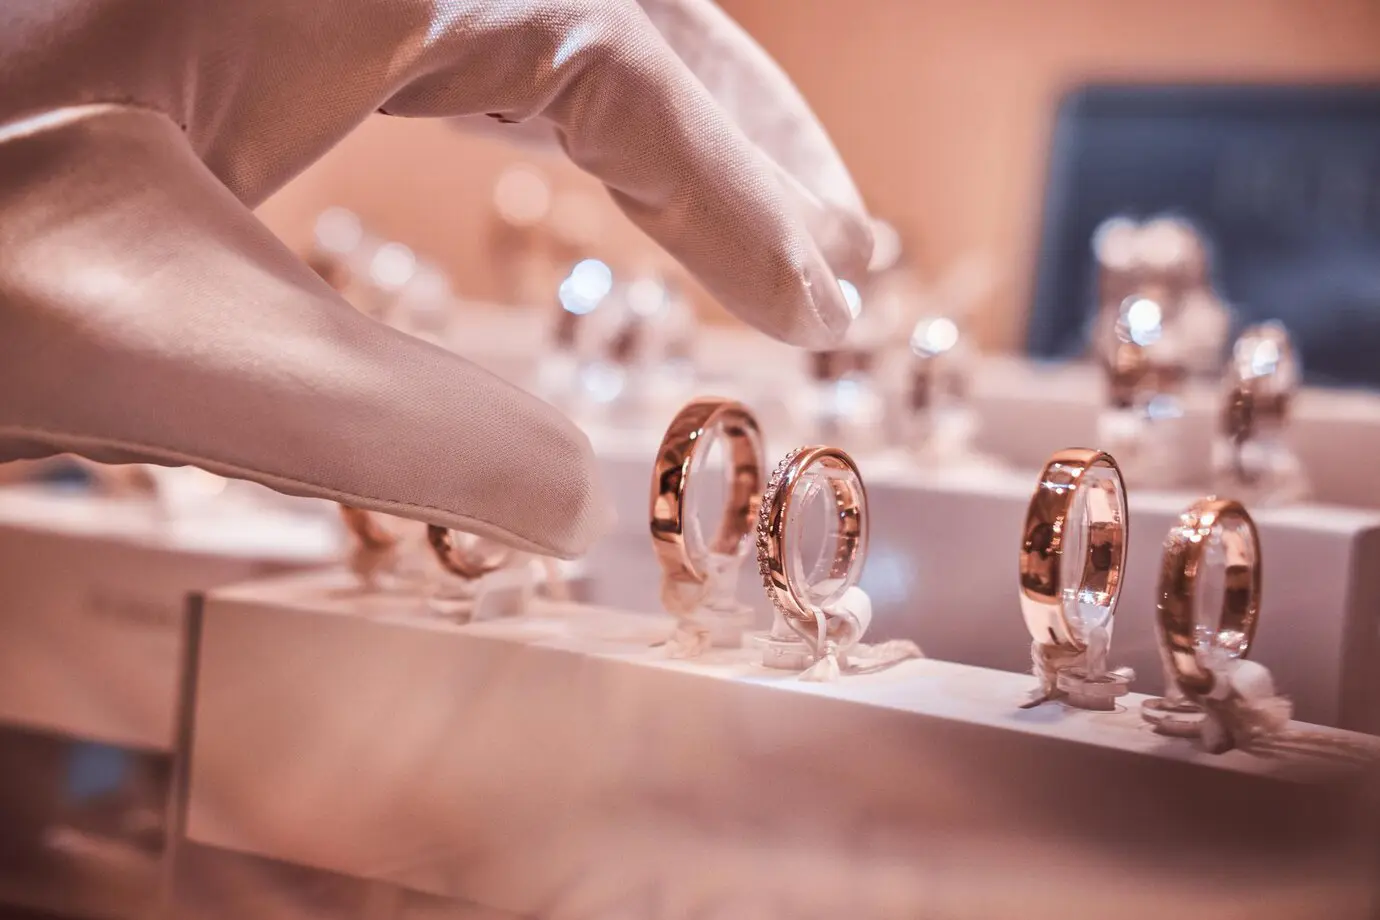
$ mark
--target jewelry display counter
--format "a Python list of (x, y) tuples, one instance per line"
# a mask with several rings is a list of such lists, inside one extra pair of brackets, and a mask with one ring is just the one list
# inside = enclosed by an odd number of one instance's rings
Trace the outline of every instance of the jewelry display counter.
[(166, 515), (141, 498), (112, 497), (41, 486), (14, 486), (0, 490), (0, 553), (6, 596), (0, 607), (0, 723), (141, 749), (169, 751), (173, 740), (181, 658), (183, 607), (186, 594), (219, 585), (333, 562), (341, 556), (341, 541), (333, 520), (313, 514), (224, 503), (192, 513)]
[(286, 507), (252, 506), (218, 500), (195, 510), (161, 507), (147, 496), (115, 496), (52, 486), (29, 485), (0, 488), (0, 581), (6, 593), (0, 608), (0, 885), (0, 903), (85, 918), (143, 918), (160, 895), (168, 783), (171, 774), (184, 649), (185, 598), (189, 591), (325, 564), (340, 557), (340, 537), (332, 519)]
[[(189, 676), (184, 838), (193, 846), (250, 854), (536, 917), (777, 916), (1064, 917), (1071, 899), (1105, 905), (1123, 917), (1219, 915), (1360, 917), (1375, 897), (1373, 816), (1367, 813), (1356, 756), (1377, 751), (1373, 738), (1298, 723), (1260, 750), (1207, 755), (1192, 741), (1160, 737), (1141, 721), (1135, 693), (1114, 713), (1077, 712), (1053, 703), (1022, 710), (1035, 678), (929, 659), (905, 661), (881, 673), (816, 684), (762, 668), (753, 652), (712, 649), (693, 661), (667, 657), (665, 619), (584, 606), (539, 603), (524, 617), (458, 625), (424, 613), (414, 597), (361, 594), (347, 572), (320, 572), (217, 589), (192, 609), (196, 667)], [(1011, 622), (1022, 628), (1006, 578)]]

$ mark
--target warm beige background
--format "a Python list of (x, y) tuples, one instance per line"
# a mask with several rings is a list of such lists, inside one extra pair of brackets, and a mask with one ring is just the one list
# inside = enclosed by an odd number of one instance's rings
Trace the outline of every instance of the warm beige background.
[[(872, 209), (897, 224), (921, 267), (935, 272), (969, 251), (987, 251), (1003, 266), (1004, 278), (979, 315), (980, 336), (990, 347), (1012, 346), (1018, 339), (1030, 279), (1050, 117), (1064, 88), (1095, 78), (1146, 80), (1380, 80), (1380, 0), (781, 0), (723, 0), (725, 7), (775, 55), (811, 100), (849, 163)], [(371, 224), (447, 264), (461, 293), (485, 299), (495, 296), (498, 286), (484, 250), (491, 185), (499, 171), (518, 154), (492, 142), (458, 135), (439, 125), (380, 118), (372, 121), (263, 208), (263, 216), (285, 239), (300, 245), (314, 213), (329, 202), (343, 203), (360, 211)], [(607, 239), (612, 246), (645, 246), (609, 206)], [(553, 179), (562, 187), (579, 186), (584, 179), (564, 164), (552, 163)]]

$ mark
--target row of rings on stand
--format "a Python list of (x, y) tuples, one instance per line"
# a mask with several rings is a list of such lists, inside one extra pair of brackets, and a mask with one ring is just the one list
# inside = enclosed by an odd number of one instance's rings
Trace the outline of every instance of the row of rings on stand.
[[(650, 532), (664, 576), (664, 595), (704, 589), (715, 573), (708, 560), (745, 553), (749, 535), (756, 535), (757, 558), (765, 593), (780, 618), (803, 636), (825, 629), (830, 607), (859, 582), (868, 545), (867, 493), (858, 467), (844, 451), (820, 445), (790, 451), (769, 477), (764, 475), (762, 436), (754, 414), (738, 401), (705, 396), (686, 404), (669, 425), (656, 458), (651, 491)], [(1057, 699), (1080, 708), (1108, 710), (1128, 691), (1131, 674), (1106, 668), (1114, 613), (1121, 593), (1127, 553), (1128, 514), (1124, 482), (1115, 459), (1103, 451), (1070, 448), (1052, 456), (1043, 469), (1028, 507), (1020, 551), (1020, 604), (1042, 690), (1033, 702)], [(1261, 594), (1261, 555), (1256, 527), (1247, 509), (1237, 501), (1212, 497), (1193, 503), (1165, 540), (1157, 603), (1157, 625), (1169, 689), (1164, 699), (1146, 702), (1143, 715), (1165, 733), (1192, 735), (1202, 723), (1204, 701), (1218, 694), (1220, 663), (1246, 658), (1258, 623)], [(802, 504), (802, 486), (823, 471), (833, 499), (834, 542), (817, 583), (807, 576), (792, 516)], [(712, 540), (703, 541), (687, 506), (687, 487), (717, 436), (726, 440), (728, 495)], [(1212, 546), (1224, 556), (1226, 590), (1214, 628), (1203, 627), (1197, 599)]]
[[(713, 577), (711, 559), (736, 561), (746, 554), (753, 533), (763, 585), (781, 618), (796, 636), (777, 636), (778, 645), (807, 646), (818, 658), (831, 635), (838, 640), (840, 605), (857, 585), (867, 548), (866, 492), (857, 466), (845, 451), (823, 446), (803, 448), (785, 457), (769, 478), (764, 473), (762, 439), (756, 418), (744, 405), (724, 398), (695, 399), (677, 414), (667, 432), (656, 461), (653, 482), (651, 531), (666, 576), (663, 600), (668, 610), (691, 615), (701, 603)], [(484, 577), (510, 565), (515, 553), (492, 541), (430, 524), (426, 531), (429, 550), (442, 570), (474, 586)], [(394, 569), (404, 539), (377, 514), (341, 505), (341, 516), (354, 541), (351, 566), (367, 588), (378, 586), (377, 576)], [(703, 460), (716, 435), (724, 435), (729, 453), (727, 502), (723, 517), (711, 541), (703, 541), (686, 502), (692, 472)], [(801, 567), (797, 532), (789, 523), (805, 495), (824, 488), (832, 499), (836, 544), (818, 583), (809, 580)], [(855, 606), (842, 615), (855, 619), (845, 641), (855, 647), (870, 613)], [(810, 662), (793, 658), (774, 665), (804, 670)], [(742, 632), (737, 629), (723, 645), (741, 646)], [(677, 603), (677, 592), (688, 600)]]
[[(1025, 623), (1031, 636), (1035, 672), (1043, 684), (1035, 702), (1058, 698), (1079, 708), (1112, 709), (1116, 698), (1126, 693), (1132, 675), (1106, 667), (1114, 616), (1123, 584), (1127, 553), (1128, 518), (1126, 492), (1117, 463), (1107, 452), (1070, 448), (1051, 457), (1042, 471), (1027, 512), (1020, 551), (1020, 601)], [(1202, 701), (1222, 689), (1217, 686), (1221, 665), (1247, 657), (1258, 625), (1262, 588), (1262, 559), (1257, 527), (1247, 509), (1235, 500), (1207, 497), (1192, 503), (1165, 539), (1156, 600), (1158, 636), (1166, 673), (1167, 697), (1146, 702), (1141, 710), (1147, 720), (1169, 734), (1193, 734), (1201, 726), (1203, 713)], [(1211, 626), (1205, 625), (1197, 600), (1213, 550), (1220, 551), (1225, 586), (1221, 608)], [(1069, 558), (1071, 546), (1082, 550)]]
[[(854, 617), (846, 642), (857, 644), (871, 611), (849, 607), (848, 594), (856, 591), (868, 545), (867, 494), (860, 471), (847, 452), (831, 446), (804, 446), (787, 454), (768, 477), (765, 473), (763, 438), (756, 416), (739, 401), (703, 396), (686, 403), (667, 428), (653, 465), (650, 506), (650, 533), (663, 573), (662, 605), (671, 613), (689, 619), (716, 594), (732, 595), (739, 559), (747, 555), (754, 536), (758, 568), (764, 590), (781, 624), (809, 645), (816, 659), (823, 654), (835, 619)], [(723, 512), (710, 540), (705, 540), (688, 504), (689, 487), (718, 437), (725, 441), (727, 486)], [(807, 570), (801, 545), (803, 530), (795, 524), (795, 514), (819, 495), (825, 496), (834, 542), (827, 555)], [(740, 630), (732, 630), (719, 645), (740, 645)], [(777, 643), (797, 644), (778, 629)], [(702, 642), (685, 650), (687, 656), (704, 651)]]
[[(755, 534), (759, 567), (772, 605), (787, 618), (814, 622), (816, 610), (855, 584), (867, 547), (866, 491), (856, 464), (846, 452), (832, 446), (806, 446), (793, 451), (780, 461), (768, 480), (763, 474), (762, 436), (755, 417), (744, 405), (732, 400), (710, 397), (693, 400), (678, 413), (663, 438), (654, 469), (650, 527), (658, 559), (671, 579), (704, 583), (703, 559), (706, 553), (738, 554), (749, 536)], [(812, 597), (810, 588), (793, 580), (788, 561), (799, 556), (786, 525), (800, 484), (819, 467), (844, 474), (829, 478), (840, 528), (829, 578), (836, 583), (824, 602)], [(713, 541), (707, 546), (697, 546), (687, 538), (687, 489), (715, 430), (725, 435), (730, 453), (728, 498)]]
[[(714, 559), (740, 560), (754, 543), (763, 589), (777, 615), (819, 658), (841, 600), (858, 586), (868, 548), (867, 492), (859, 467), (845, 451), (824, 445), (793, 449), (766, 475), (762, 434), (755, 416), (743, 403), (720, 397), (692, 399), (673, 419), (658, 450), (651, 481), (650, 532), (663, 573), (663, 602), (672, 613), (689, 614), (703, 600), (715, 577)], [(1107, 452), (1071, 448), (1053, 455), (1043, 469), (1028, 508), (1020, 551), (1020, 603), (1042, 689), (1035, 702), (1057, 699), (1081, 708), (1111, 709), (1128, 688), (1130, 675), (1106, 667), (1113, 620), (1124, 579), (1128, 525), (1126, 491), (1117, 463)], [(1245, 658), (1258, 625), (1261, 591), (1261, 557), (1256, 527), (1245, 507), (1234, 501), (1207, 497), (1191, 506), (1166, 539), (1157, 602), (1157, 624), (1170, 689), (1164, 700), (1150, 701), (1144, 711), (1147, 719), (1172, 732), (1191, 733), (1201, 720), (1203, 699), (1213, 696), (1218, 678), (1212, 662)], [(429, 525), (426, 541), (442, 569), (470, 582), (508, 565), (514, 552), (494, 542)], [(722, 437), (727, 451), (725, 504), (712, 538), (705, 541), (686, 501), (689, 486), (715, 440)], [(819, 493), (827, 498), (833, 542), (816, 565), (806, 567), (796, 513)], [(1204, 629), (1196, 598), (1212, 544), (1223, 550), (1226, 588), (1215, 628)], [(400, 538), (367, 512), (343, 506), (342, 514), (360, 549), (383, 554), (395, 550)]]

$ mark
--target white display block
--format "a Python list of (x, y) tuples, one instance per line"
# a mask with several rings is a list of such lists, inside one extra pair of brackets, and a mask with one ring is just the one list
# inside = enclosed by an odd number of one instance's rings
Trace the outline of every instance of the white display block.
[[(1120, 918), (1180, 916), (1362, 917), (1375, 896), (1373, 823), (1357, 802), (1356, 769), (1282, 745), (1266, 754), (1203, 755), (1190, 742), (1154, 736), (1131, 710), (1093, 715), (1052, 704), (1021, 710), (1033, 678), (930, 660), (911, 661), (879, 674), (816, 685), (756, 666), (750, 651), (719, 651), (690, 663), (648, 646), (665, 635), (662, 619), (571, 605), (544, 605), (529, 618), (458, 625), (418, 616), (406, 598), (362, 612), (344, 573), (322, 572), (214, 590), (193, 616), (199, 651), (190, 683), (185, 836), (193, 844), (247, 853), (541, 918), (784, 917), (1066, 918), (1073, 907)], [(1296, 725), (1328, 744), (1375, 745), (1376, 739)]]
[(195, 510), (168, 515), (146, 500), (105, 497), (59, 487), (16, 486), (0, 489), (0, 582), (5, 588), (0, 608), (0, 723), (155, 752), (172, 750), (182, 658), (182, 626), (186, 593), (225, 583), (332, 562), (341, 556), (341, 537), (334, 517), (239, 501), (211, 501)]
[[(1105, 385), (1101, 369), (1085, 364), (1043, 365), (1023, 359), (989, 357), (976, 364), (970, 392), (978, 419), (976, 447), (1015, 465), (1038, 470), (1051, 453), (1068, 446), (1096, 446), (1099, 416), (1105, 404)], [(1301, 390), (1294, 402), (1284, 440), (1301, 460), (1316, 502), (1380, 509), (1380, 476), (1369, 459), (1380, 455), (1380, 393), (1311, 387)], [(1212, 443), (1219, 428), (1222, 409), (1222, 388), (1210, 384), (1193, 384), (1184, 397), (1185, 416), (1178, 428), (1186, 486), (1208, 487)]]
[[(1029, 670), (1029, 638), (1018, 606), (1018, 548), (1036, 472), (916, 470), (900, 457), (860, 460), (869, 495), (871, 538), (862, 584), (874, 602), (873, 637), (914, 639), (931, 657), (1009, 671)], [(1265, 569), (1261, 619), (1251, 656), (1271, 669), (1283, 693), (1295, 700), (1297, 717), (1320, 724), (1380, 733), (1380, 543), (1380, 512), (1301, 503), (1291, 507), (1251, 509), (1259, 529)], [(646, 531), (637, 527), (645, 518), (654, 449), (629, 436), (618, 442), (606, 437), (599, 446), (604, 479), (614, 487), (621, 530), (594, 549), (588, 561), (595, 603), (633, 610), (656, 609), (659, 572)], [(1132, 689), (1156, 695), (1164, 689), (1154, 622), (1162, 542), (1177, 518), (1201, 493), (1132, 490), (1129, 497), (1129, 548), (1122, 593), (1115, 620), (1111, 664), (1132, 667), (1138, 675)], [(765, 617), (768, 608), (757, 580), (747, 576), (740, 595)]]

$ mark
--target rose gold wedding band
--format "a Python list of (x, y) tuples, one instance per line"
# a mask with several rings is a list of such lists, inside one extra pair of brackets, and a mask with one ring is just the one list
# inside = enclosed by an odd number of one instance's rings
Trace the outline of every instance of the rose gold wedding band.
[(718, 397), (700, 397), (686, 404), (669, 424), (659, 448), (652, 476), (650, 503), (650, 531), (656, 555), (666, 575), (701, 584), (707, 575), (698, 569), (692, 548), (686, 544), (687, 492), (693, 469), (713, 430), (721, 431), (727, 442), (729, 487), (723, 513), (709, 550), (715, 554), (734, 555), (754, 526), (762, 495), (763, 461), (760, 431), (755, 416), (740, 402)]
[[(767, 595), (779, 612), (787, 618), (813, 623), (817, 612), (830, 601), (835, 600), (857, 581), (868, 544), (867, 496), (861, 474), (851, 457), (841, 449), (824, 446), (808, 446), (792, 451), (777, 466), (768, 483), (757, 524), (757, 546), (759, 569)], [(805, 474), (817, 465), (845, 474), (829, 478), (837, 536), (827, 577), (839, 585), (824, 604), (810, 601), (810, 585), (796, 584), (792, 574), (791, 559), (799, 554), (789, 522), (797, 501), (796, 490)]]
[(1119, 341), (1112, 347), (1106, 368), (1110, 404), (1116, 408), (1130, 408), (1135, 405), (1137, 396), (1143, 391), (1145, 382), (1151, 371), (1151, 364), (1146, 348), (1134, 342)]
[[(1057, 452), (1047, 462), (1028, 507), (1020, 554), (1020, 596), (1022, 613), (1031, 636), (1038, 643), (1080, 651), (1086, 647), (1082, 611), (1085, 606), (1101, 612), (1100, 618), (1109, 623), (1115, 611), (1126, 556), (1127, 516), (1125, 490), (1119, 468), (1112, 456), (1100, 451), (1077, 448)], [(1065, 584), (1064, 555), (1075, 528), (1083, 528), (1084, 549), (1076, 584)], [(1080, 499), (1084, 515), (1072, 521), (1076, 500)]]
[(455, 538), (458, 533), (437, 525), (428, 525), (427, 534), (428, 543), (440, 564), (447, 572), (467, 580), (475, 580), (504, 567), (511, 560), (513, 552), (510, 548), (470, 534), (461, 534), (464, 539), (463, 544)]
[(1286, 423), (1296, 386), (1297, 366), (1293, 345), (1286, 330), (1277, 323), (1262, 323), (1243, 332), (1234, 346), (1227, 373), (1228, 391), (1222, 418), (1222, 433), (1240, 445), (1264, 433), (1280, 429)]
[(1152, 360), (1146, 347), (1134, 342), (1117, 342), (1106, 364), (1109, 403), (1115, 408), (1124, 409), (1134, 408), (1146, 395), (1180, 392), (1184, 386), (1186, 374), (1182, 366)]
[[(440, 565), (447, 571), (463, 579), (473, 580), (505, 566), (512, 556), (511, 549), (495, 544), (486, 549), (479, 537), (472, 538), (466, 546), (460, 546), (449, 529), (429, 524), (427, 535), (429, 544)], [(347, 528), (361, 547), (373, 551), (383, 551), (397, 546), (401, 538), (381, 523), (379, 516), (365, 510), (341, 504), (339, 508)]]
[[(1200, 637), (1197, 593), (1209, 546), (1215, 543), (1226, 551), (1223, 605), (1210, 644), (1225, 648), (1232, 657), (1245, 658), (1257, 628), (1261, 595), (1262, 566), (1257, 528), (1248, 512), (1240, 502), (1205, 497), (1192, 505), (1169, 533), (1164, 544), (1157, 605), (1157, 629), (1168, 667), (1182, 692), (1203, 695), (1213, 690), (1213, 673), (1199, 658)], [(1224, 540), (1228, 527), (1244, 537), (1239, 556), (1234, 560)]]
[(342, 519), (349, 531), (360, 546), (367, 550), (380, 551), (395, 547), (399, 541), (399, 537), (382, 524), (375, 515), (362, 509), (341, 504), (339, 508)]
[(1282, 428), (1287, 419), (1291, 394), (1285, 393), (1262, 393), (1248, 383), (1238, 383), (1230, 387), (1224, 405), (1221, 421), (1221, 432), (1236, 444), (1243, 444), (1265, 432)]

